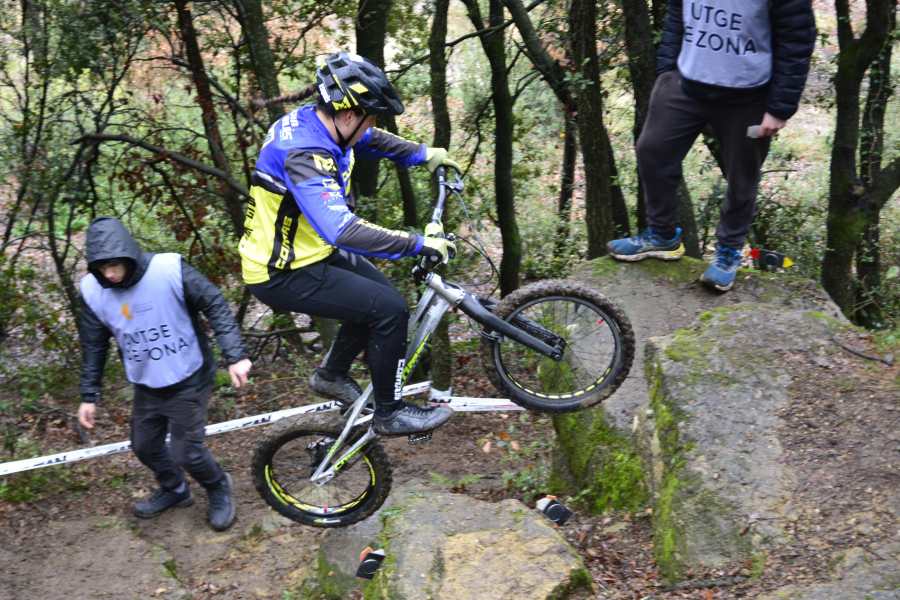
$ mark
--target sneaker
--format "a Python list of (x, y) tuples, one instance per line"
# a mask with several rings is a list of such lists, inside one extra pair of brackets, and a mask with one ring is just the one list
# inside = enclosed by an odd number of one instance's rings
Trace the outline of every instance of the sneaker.
[(152, 518), (173, 507), (187, 507), (192, 505), (194, 501), (189, 487), (185, 481), (178, 487), (183, 487), (183, 492), (178, 492), (159, 488), (149, 496), (137, 502), (133, 506), (133, 511), (134, 515), (140, 518)]
[(664, 239), (654, 232), (650, 227), (635, 236), (608, 241), (607, 248), (611, 256), (615, 259), (632, 262), (642, 260), (646, 258), (656, 258), (664, 260), (677, 260), (686, 253), (681, 240), (682, 228), (676, 228), (675, 236), (670, 239)]
[(453, 411), (445, 407), (437, 407), (423, 408), (413, 405), (405, 404), (400, 408), (386, 416), (375, 415), (373, 426), (376, 433), (383, 435), (404, 435), (414, 433), (431, 431), (445, 423), (450, 417)]
[(223, 531), (229, 528), (235, 522), (236, 514), (235, 506), (232, 496), (232, 478), (230, 474), (226, 473), (224, 478), (215, 484), (207, 487), (208, 503), (208, 508), (207, 515), (210, 526), (217, 531)]
[(325, 374), (323, 369), (316, 368), (308, 380), (308, 384), (313, 391), (325, 397), (336, 400), (344, 405), (349, 405), (356, 401), (361, 394), (362, 390), (358, 383), (347, 375), (330, 376)]
[(739, 250), (718, 244), (717, 243), (715, 254), (712, 262), (700, 278), (701, 282), (717, 290), (722, 292), (730, 290), (733, 286), (737, 270), (741, 263), (742, 255)]

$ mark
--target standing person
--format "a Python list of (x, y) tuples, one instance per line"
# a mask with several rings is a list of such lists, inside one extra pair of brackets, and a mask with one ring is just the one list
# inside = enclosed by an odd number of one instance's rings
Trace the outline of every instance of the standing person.
[(607, 247), (614, 259), (635, 261), (650, 257), (677, 261), (684, 253), (680, 228), (676, 227), (677, 188), (682, 175), (682, 160), (705, 125), (710, 123), (720, 144), (727, 181), (727, 194), (720, 211), (714, 260), (700, 278), (703, 283), (722, 292), (732, 288), (743, 247), (753, 219), (762, 164), (768, 152), (771, 136), (783, 128), (797, 109), (808, 71), (816, 34), (811, 0), (669, 0), (662, 39), (657, 55), (657, 78), (651, 97), (648, 116), (636, 147), (639, 171), (646, 193), (648, 228), (636, 236), (610, 241)]
[(365, 58), (345, 51), (329, 55), (316, 74), (316, 84), (278, 101), (296, 101), (316, 94), (317, 102), (294, 109), (271, 126), (255, 166), (244, 233), (239, 245), (245, 283), (256, 298), (274, 309), (338, 319), (343, 322), (322, 366), (314, 371), (309, 382), (313, 390), (346, 403), (356, 400), (361, 390), (348, 374), (353, 359), (365, 348), (372, 379), (375, 405), (374, 428), (380, 434), (395, 435), (432, 430), (445, 422), (452, 412), (447, 408), (426, 409), (404, 403), (400, 394), (409, 314), (404, 296), (365, 257), (396, 259), (421, 254), (445, 262), (454, 248), (438, 225), (427, 225), (424, 236), (378, 226), (355, 215), (349, 184), (356, 154), (388, 159), (404, 167), (426, 164), (432, 172), (440, 165), (459, 166), (447, 157), (447, 150), (414, 143), (373, 127), (378, 115), (400, 115), (405, 108), (382, 70)]
[[(103, 217), (93, 220), (86, 237), (88, 273), (80, 282), (83, 304), (79, 320), (79, 334), (82, 350), (80, 424), (92, 429), (111, 337), (115, 337), (127, 379), (134, 385), (131, 437), (132, 450), (141, 462), (153, 471), (160, 488), (133, 506), (135, 516), (150, 519), (172, 507), (193, 505), (192, 494), (183, 472), (187, 471), (208, 493), (208, 522), (217, 532), (230, 528), (235, 518), (231, 476), (223, 471), (204, 444), (206, 418), (216, 365), (205, 334), (198, 325), (198, 315), (202, 312), (215, 332), (234, 387), (245, 385), (251, 364), (244, 349), (236, 321), (218, 289), (175, 253), (144, 253), (119, 219)], [(172, 434), (170, 444), (166, 446), (166, 433)]]

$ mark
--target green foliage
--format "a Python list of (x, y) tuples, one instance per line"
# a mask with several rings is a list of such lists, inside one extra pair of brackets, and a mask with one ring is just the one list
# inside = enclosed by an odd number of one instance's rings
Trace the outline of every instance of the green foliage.
[[(0, 478), (0, 500), (13, 503), (34, 502), (44, 497), (64, 490), (79, 489), (81, 485), (73, 479), (71, 470), (65, 466), (53, 466), (21, 472)], [(10, 460), (23, 460), (43, 455), (43, 450), (38, 443), (26, 435), (18, 435), (5, 428), (4, 433), (4, 448), (10, 455), (8, 459), (4, 457), (3, 461)]]
[(510, 419), (504, 431), (498, 434), (497, 446), (505, 451), (503, 462), (512, 468), (503, 471), (501, 478), (505, 487), (515, 491), (525, 503), (532, 502), (539, 496), (546, 493), (551, 470), (550, 462), (551, 440), (544, 437), (538, 437), (525, 442), (525, 432), (529, 431), (534, 417), (527, 413), (522, 413), (515, 419)]
[(484, 477), (479, 474), (467, 474), (457, 479), (451, 478), (436, 472), (429, 472), (429, 477), (434, 485), (445, 488), (452, 492), (464, 492), (470, 486), (480, 481)]
[(586, 243), (585, 230), (576, 223), (570, 224), (567, 236), (559, 236), (559, 221), (555, 214), (542, 209), (526, 213), (520, 221), (520, 232), (523, 238), (524, 254), (522, 265), (522, 271), (526, 279), (538, 279), (567, 276), (573, 267), (582, 256), (582, 251)]

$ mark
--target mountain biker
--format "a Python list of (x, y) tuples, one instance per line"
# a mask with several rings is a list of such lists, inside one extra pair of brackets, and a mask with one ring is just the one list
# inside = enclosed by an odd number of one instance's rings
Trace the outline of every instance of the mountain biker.
[(400, 115), (405, 108), (382, 70), (367, 59), (345, 51), (329, 55), (316, 73), (316, 83), (299, 93), (272, 101), (299, 100), (316, 94), (317, 102), (294, 109), (270, 126), (255, 166), (243, 236), (239, 244), (244, 282), (253, 295), (271, 308), (341, 320), (338, 334), (321, 367), (313, 372), (309, 384), (314, 391), (349, 404), (362, 392), (347, 372), (356, 356), (365, 348), (375, 398), (374, 430), (380, 434), (395, 435), (432, 430), (447, 421), (452, 411), (446, 408), (422, 408), (404, 403), (400, 395), (409, 314), (405, 299), (366, 257), (394, 259), (419, 255), (446, 262), (455, 246), (443, 237), (442, 226), (430, 224), (422, 235), (380, 227), (354, 215), (350, 181), (356, 155), (388, 159), (404, 167), (426, 164), (432, 172), (440, 165), (457, 166), (444, 149), (417, 144), (373, 127), (378, 115)]
[[(245, 385), (251, 365), (243, 346), (237, 323), (218, 289), (176, 253), (144, 253), (120, 220), (104, 216), (93, 220), (87, 232), (86, 249), (89, 273), (80, 281), (82, 303), (78, 325), (82, 354), (79, 421), (84, 428), (92, 429), (111, 337), (115, 337), (127, 379), (134, 385), (131, 437), (132, 449), (140, 461), (154, 472), (160, 487), (148, 497), (133, 504), (133, 513), (140, 518), (151, 518), (175, 506), (189, 506), (193, 501), (184, 470), (206, 489), (209, 501), (207, 518), (211, 527), (219, 532), (232, 526), (235, 517), (231, 478), (219, 465), (204, 444), (207, 407), (217, 366), (203, 330), (198, 325), (198, 314), (202, 312), (215, 332), (234, 387)], [(166, 445), (166, 434), (171, 433), (171, 441)]]

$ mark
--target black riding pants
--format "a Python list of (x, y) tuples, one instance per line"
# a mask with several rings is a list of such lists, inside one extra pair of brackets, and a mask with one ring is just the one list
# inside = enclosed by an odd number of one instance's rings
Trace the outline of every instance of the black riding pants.
[(692, 145), (707, 123), (711, 125), (720, 144), (727, 180), (727, 195), (720, 211), (720, 218), (716, 233), (719, 244), (736, 248), (743, 246), (755, 215), (756, 199), (761, 170), (769, 148), (770, 138), (752, 139), (745, 136), (748, 126), (761, 123), (765, 110), (765, 97), (730, 103), (702, 101), (689, 96), (683, 91), (679, 71), (673, 70), (658, 76), (651, 95), (648, 117), (636, 146), (639, 173), (646, 192), (647, 215), (649, 226), (666, 231), (676, 225), (677, 203), (676, 190), (682, 175), (682, 162)]
[(394, 385), (398, 381), (405, 351), (409, 314), (405, 299), (376, 267), (362, 257), (335, 252), (326, 259), (296, 270), (276, 272), (268, 282), (247, 286), (254, 296), (273, 309), (302, 313), (340, 320), (341, 326), (324, 365), (327, 370), (337, 373), (346, 373), (355, 357), (365, 348), (372, 379), (377, 414), (388, 414), (400, 405), (400, 392)]
[[(153, 471), (161, 487), (168, 490), (176, 489), (184, 480), (184, 471), (188, 472), (197, 482), (206, 487), (219, 482), (225, 474), (204, 443), (208, 401), (212, 390), (211, 384), (206, 383), (201, 386), (188, 386), (177, 391), (156, 393), (149, 389), (135, 386), (131, 427), (131, 440), (133, 452), (142, 463)], [(167, 432), (171, 434), (170, 444), (166, 445), (165, 440)]]

